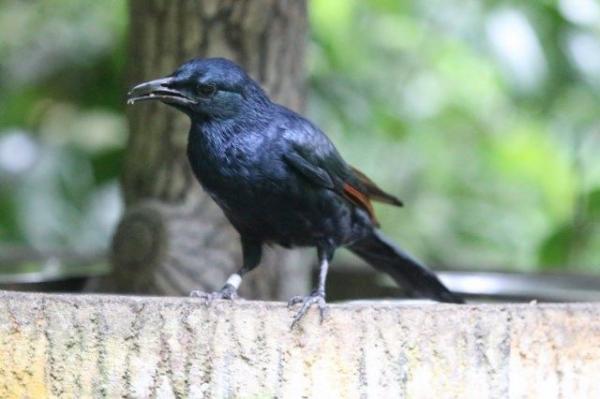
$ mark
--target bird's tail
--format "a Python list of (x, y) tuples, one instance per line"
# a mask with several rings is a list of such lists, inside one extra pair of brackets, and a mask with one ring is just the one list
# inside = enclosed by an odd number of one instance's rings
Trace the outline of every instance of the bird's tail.
[(405, 288), (416, 297), (425, 297), (438, 301), (452, 303), (464, 303), (463, 299), (458, 295), (451, 292), (438, 278), (434, 273), (392, 243), (378, 231), (374, 230), (371, 235), (348, 246), (350, 250), (379, 271), (389, 274), (401, 287)]

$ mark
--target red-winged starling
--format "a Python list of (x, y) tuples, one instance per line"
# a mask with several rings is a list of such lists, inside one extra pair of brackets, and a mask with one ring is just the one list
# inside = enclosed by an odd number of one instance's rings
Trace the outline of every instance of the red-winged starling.
[(208, 296), (214, 298), (233, 299), (244, 275), (259, 265), (263, 244), (276, 244), (286, 247), (316, 247), (320, 266), (318, 286), (309, 296), (292, 298), (289, 304), (303, 303), (293, 320), (292, 326), (301, 319), (311, 305), (318, 304), (322, 319), (325, 306), (325, 284), (329, 263), (338, 247), (346, 247), (378, 270), (388, 274), (415, 297), (424, 297), (443, 302), (462, 303), (462, 297), (449, 291), (431, 271), (389, 241), (378, 229), (379, 225), (373, 210), (372, 200), (401, 207), (400, 200), (382, 190), (364, 174), (346, 163), (327, 136), (306, 118), (270, 100), (263, 90), (240, 66), (224, 58), (197, 58), (185, 63), (169, 76), (137, 85), (129, 93), (127, 102), (158, 100), (188, 115), (191, 120), (187, 152), (193, 172), (204, 189), (221, 208), (228, 219), (240, 234), (244, 265), (229, 278), (221, 290)]

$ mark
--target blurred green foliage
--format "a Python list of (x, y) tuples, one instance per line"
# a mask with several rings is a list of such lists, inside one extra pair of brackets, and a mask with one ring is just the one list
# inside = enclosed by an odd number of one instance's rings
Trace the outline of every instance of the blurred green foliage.
[[(311, 38), (309, 45), (310, 97), (307, 113), (331, 136), (347, 159), (405, 201), (406, 209), (379, 207), (383, 228), (419, 256), (433, 264), (458, 268), (532, 270), (544, 268), (600, 270), (600, 116), (598, 110), (600, 87), (600, 4), (594, 0), (546, 0), (537, 2), (458, 0), (312, 0), (310, 4)], [(122, 208), (117, 182), (126, 136), (124, 108), (127, 13), (125, 1), (53, 0), (41, 2), (12, 1), (0, 3), (0, 249), (5, 245), (29, 245), (39, 249), (64, 247), (86, 252), (105, 248)]]
[(41, 2), (0, 2), (0, 160), (0, 245), (25, 245), (44, 250), (67, 248), (80, 252), (95, 251), (105, 247), (122, 208), (116, 181), (126, 137), (126, 127), (123, 115), (123, 68), (125, 61), (126, 4), (122, 1), (102, 2), (70, 0), (53, 0)]
[(311, 49), (311, 113), (349, 159), (406, 201), (406, 210), (380, 207), (384, 228), (432, 263), (458, 267), (528, 270), (555, 267), (599, 270), (600, 266), (600, 155), (600, 116), (597, 111), (600, 85), (600, 4), (592, 0), (541, 1), (537, 2), (457, 0), (399, 1), (320, 0), (312, 2), (313, 42)]

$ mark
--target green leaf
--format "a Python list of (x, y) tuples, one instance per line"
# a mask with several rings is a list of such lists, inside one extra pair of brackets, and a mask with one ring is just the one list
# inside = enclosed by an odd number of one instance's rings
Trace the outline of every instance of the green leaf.
[(12, 194), (14, 191), (9, 188), (10, 183), (7, 184), (3, 182), (3, 186), (8, 190), (0, 189), (0, 242), (5, 244), (8, 243), (12, 243), (23, 242), (24, 236), (19, 221), (18, 206), (17, 202)]
[(588, 221), (594, 223), (600, 223), (600, 189), (596, 189), (587, 195), (585, 202), (585, 216)]
[(574, 240), (574, 232), (571, 225), (562, 225), (550, 234), (541, 244), (538, 254), (539, 263), (542, 268), (552, 269), (565, 268), (569, 263), (570, 254), (573, 240)]
[(94, 155), (91, 160), (95, 182), (99, 185), (111, 180), (118, 178), (121, 172), (124, 155), (124, 149), (118, 148), (105, 151)]

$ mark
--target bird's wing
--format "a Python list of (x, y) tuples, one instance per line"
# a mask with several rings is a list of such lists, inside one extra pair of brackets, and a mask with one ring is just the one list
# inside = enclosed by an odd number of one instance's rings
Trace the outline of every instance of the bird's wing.
[(402, 201), (396, 197), (384, 191), (375, 184), (370, 178), (360, 171), (354, 167), (350, 166), (351, 169), (355, 177), (360, 181), (367, 191), (369, 198), (375, 201), (397, 206), (403, 206)]
[(308, 154), (296, 145), (291, 151), (284, 154), (283, 158), (290, 167), (313, 184), (317, 186), (337, 192), (355, 205), (360, 207), (366, 211), (375, 225), (378, 225), (374, 210), (369, 197), (367, 191), (353, 175), (351, 169), (343, 163), (342, 159), (335, 156), (335, 153), (325, 157), (315, 157), (314, 154)]
[(334, 184), (329, 174), (323, 169), (310, 162), (296, 151), (291, 151), (283, 155), (285, 161), (298, 172), (313, 183), (324, 188), (333, 189), (335, 188)]
[(318, 186), (335, 191), (357, 206), (365, 210), (375, 225), (378, 224), (371, 201), (372, 200), (398, 205), (402, 204), (398, 199), (377, 187), (366, 175), (347, 164), (343, 159), (329, 139), (322, 132), (312, 125), (304, 125), (302, 131), (297, 128), (293, 130), (285, 130), (284, 134), (287, 144), (283, 158), (290, 167), (312, 183)]

